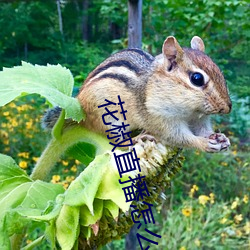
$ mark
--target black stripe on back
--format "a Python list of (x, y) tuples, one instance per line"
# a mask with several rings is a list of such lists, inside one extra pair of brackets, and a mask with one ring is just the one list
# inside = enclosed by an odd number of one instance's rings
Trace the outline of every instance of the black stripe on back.
[(154, 61), (154, 57), (142, 50), (134, 48), (130, 48), (132, 49), (126, 49), (126, 51), (131, 51), (139, 54), (145, 57), (149, 62), (153, 62)]
[(133, 64), (126, 60), (119, 60), (115, 61), (112, 61), (103, 66), (96, 69), (93, 73), (91, 77), (93, 77), (100, 73), (100, 72), (104, 71), (109, 68), (112, 67), (123, 67), (121, 66), (125, 67), (134, 72), (137, 74), (139, 74), (140, 70), (137, 66)]
[(125, 83), (127, 85), (129, 82), (129, 78), (121, 74), (105, 73), (107, 74), (104, 74), (97, 78), (97, 80), (108, 78), (109, 78), (113, 79), (118, 80)]

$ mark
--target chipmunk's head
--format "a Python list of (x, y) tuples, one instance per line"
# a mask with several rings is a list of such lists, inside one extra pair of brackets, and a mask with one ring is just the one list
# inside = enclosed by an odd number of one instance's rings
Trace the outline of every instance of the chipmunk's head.
[(184, 98), (189, 98), (193, 103), (197, 112), (201, 112), (205, 114), (222, 113), (226, 114), (230, 112), (232, 106), (227, 87), (226, 82), (222, 73), (216, 64), (204, 53), (205, 47), (201, 38), (197, 36), (194, 36), (191, 41), (191, 48), (181, 48), (175, 37), (171, 36), (165, 40), (162, 49), (162, 54), (161, 59), (165, 74), (169, 77), (175, 79), (174, 82), (180, 86), (181, 92), (185, 95)]

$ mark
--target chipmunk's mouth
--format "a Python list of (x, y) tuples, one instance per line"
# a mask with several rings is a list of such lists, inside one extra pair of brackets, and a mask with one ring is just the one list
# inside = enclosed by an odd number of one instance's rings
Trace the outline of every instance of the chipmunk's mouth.
[(220, 114), (226, 114), (230, 113), (232, 108), (232, 104), (230, 100), (227, 104), (223, 105), (224, 106), (220, 108), (218, 112)]
[(205, 113), (205, 114), (209, 115), (207, 114), (226, 114), (230, 113), (232, 108), (232, 104), (231, 101), (228, 103), (224, 103), (219, 106), (221, 107), (214, 107), (207, 103), (206, 103), (204, 107)]

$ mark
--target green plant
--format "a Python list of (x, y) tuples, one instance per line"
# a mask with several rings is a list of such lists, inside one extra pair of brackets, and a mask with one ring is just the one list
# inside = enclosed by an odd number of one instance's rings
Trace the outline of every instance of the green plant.
[(250, 181), (249, 170), (250, 168), (249, 147), (243, 148), (238, 147), (238, 140), (235, 140), (233, 136), (230, 137), (232, 145), (230, 150), (226, 152), (218, 154), (208, 154), (197, 151), (191, 152), (188, 151), (184, 152), (186, 159), (183, 165), (183, 172), (178, 175), (174, 180), (172, 185), (173, 189), (172, 193), (169, 191), (167, 192), (169, 197), (173, 195), (174, 197), (175, 204), (180, 204), (183, 198), (194, 184), (198, 185), (202, 193), (217, 193), (217, 200), (227, 202), (237, 197), (242, 197), (247, 194), (250, 188)]
[(185, 198), (181, 206), (176, 209), (168, 209), (166, 213), (167, 219), (163, 221), (163, 225), (161, 235), (163, 235), (163, 239), (160, 244), (159, 248), (168, 250), (173, 249), (236, 249), (247, 249), (250, 245), (249, 239), (250, 229), (250, 223), (247, 217), (248, 215), (248, 198), (242, 199), (238, 198), (231, 203), (226, 203), (217, 201), (213, 193), (206, 195), (196, 195), (198, 187), (194, 185), (191, 190), (193, 197), (189, 198)]

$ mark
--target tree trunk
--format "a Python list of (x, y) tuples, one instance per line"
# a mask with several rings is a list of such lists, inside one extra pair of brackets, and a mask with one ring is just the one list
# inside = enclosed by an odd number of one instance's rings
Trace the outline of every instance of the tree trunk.
[(89, 21), (88, 12), (89, 4), (89, 0), (83, 0), (82, 3), (82, 12), (83, 10), (82, 19), (82, 39), (86, 41), (90, 40), (89, 39)]
[[(128, 0), (128, 48), (141, 48), (142, 46), (142, 0)], [(128, 234), (127, 233), (125, 246), (126, 250), (136, 250), (137, 240), (136, 235), (137, 229), (136, 225), (133, 225), (133, 226)]]
[(137, 232), (137, 225), (133, 225), (130, 230), (130, 232), (126, 235), (125, 248), (127, 250), (136, 250), (137, 240), (136, 234)]
[(142, 46), (142, 0), (129, 0), (128, 3), (128, 16), (129, 14), (128, 23), (128, 47), (131, 48), (141, 48)]
[(63, 26), (62, 17), (60, 4), (60, 0), (57, 0), (57, 9), (58, 13), (59, 25), (59, 29), (62, 36), (63, 36)]

